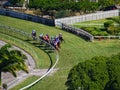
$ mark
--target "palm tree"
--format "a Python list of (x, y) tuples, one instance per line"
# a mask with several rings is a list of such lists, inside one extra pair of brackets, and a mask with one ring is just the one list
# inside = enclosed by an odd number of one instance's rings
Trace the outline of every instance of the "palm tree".
[(4, 45), (4, 46), (0, 48), (0, 84), (1, 82), (1, 72), (8, 72), (13, 73), (11, 74), (15, 77), (17, 77), (16, 71), (22, 70), (26, 72), (27, 73), (28, 73), (28, 69), (26, 65), (25, 64), (25, 60), (23, 60), (27, 58), (26, 57), (25, 55), (20, 52), (22, 51), (16, 50), (10, 50), (11, 46), (10, 44), (8, 44)]

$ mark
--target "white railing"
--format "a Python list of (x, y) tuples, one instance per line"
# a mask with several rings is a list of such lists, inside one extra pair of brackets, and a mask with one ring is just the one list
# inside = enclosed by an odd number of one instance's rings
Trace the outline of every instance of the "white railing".
[[(59, 56), (58, 52), (55, 48), (54, 46), (53, 46), (49, 43), (41, 39), (40, 40), (48, 45), (53, 49), (55, 50), (56, 61), (52, 67), (42, 76), (35, 81), (28, 85), (20, 89), (20, 90), (24, 90), (31, 87), (37, 83), (45, 77), (54, 69), (57, 64), (59, 60)], [(38, 39), (37, 38), (37, 40), (38, 40)]]
[[(20, 89), (21, 90), (23, 90), (31, 87), (41, 80), (46, 76), (54, 69), (57, 64), (59, 60), (59, 56), (58, 52), (55, 48), (54, 46), (53, 46), (49, 43), (41, 39), (36, 39), (43, 42), (48, 45), (53, 49), (54, 49), (55, 54), (56, 58), (56, 61), (52, 67), (42, 76), (38, 79), (30, 84)], [(1, 27), (6, 29), (6, 28), (10, 30), (15, 30), (15, 32), (21, 32), (24, 36), (24, 34), (28, 35), (28, 38), (30, 34), (27, 33), (19, 30), (19, 31), (16, 30), (11, 28), (11, 27), (6, 26), (4, 25), (0, 25)]]
[(20, 89), (20, 90), (24, 90), (31, 87), (37, 83), (45, 77), (54, 69), (57, 64), (59, 60), (59, 55), (57, 51), (56, 52), (56, 61), (54, 65), (50, 68), (48, 72), (47, 72), (42, 76), (38, 79), (30, 84)]
[(69, 25), (73, 24), (77, 22), (83, 22), (87, 21), (96, 20), (107, 18), (112, 17), (119, 16), (119, 10), (113, 10), (109, 11), (103, 11), (95, 13), (89, 14), (78, 16), (68, 17), (57, 19), (55, 19), (55, 24), (57, 27), (60, 23), (64, 23)]

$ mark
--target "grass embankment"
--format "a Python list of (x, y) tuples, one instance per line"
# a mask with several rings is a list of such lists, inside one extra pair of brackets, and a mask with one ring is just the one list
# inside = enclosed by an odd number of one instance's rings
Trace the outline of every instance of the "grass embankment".
[[(62, 31), (54, 27), (51, 27), (40, 24), (27, 21), (16, 19), (8, 17), (0, 16), (0, 23), (6, 24), (7, 25), (11, 25), (13, 27), (25, 30), (25, 31), (30, 33), (32, 29), (35, 29), (37, 32), (37, 34), (41, 33), (41, 32), (45, 34), (54, 35), (59, 34), (60, 32), (62, 33), (65, 40), (65, 43), (62, 44), (59, 54), (60, 55), (60, 59), (58, 64), (56, 68), (59, 68), (59, 70), (51, 76), (49, 76), (45, 78), (40, 82), (36, 84), (36, 85), (29, 89), (32, 90), (66, 90), (67, 87), (65, 85), (66, 80), (70, 69), (75, 65), (76, 65), (80, 62), (82, 62), (95, 56), (99, 56), (101, 55), (105, 56), (109, 56), (116, 53), (120, 52), (120, 41), (118, 40), (105, 40), (101, 41), (87, 42), (79, 37), (74, 35), (67, 32)], [(20, 86), (21, 87), (25, 85), (25, 82), (22, 82), (19, 87), (16, 87), (11, 90), (18, 90)], [(27, 81), (30, 79), (26, 80)]]

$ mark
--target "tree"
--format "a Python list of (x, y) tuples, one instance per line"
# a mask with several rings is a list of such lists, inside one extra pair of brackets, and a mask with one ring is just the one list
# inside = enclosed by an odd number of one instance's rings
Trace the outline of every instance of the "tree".
[(115, 5), (115, 0), (98, 0), (99, 6), (102, 8), (104, 8), (108, 6)]
[(108, 60), (106, 63), (108, 68), (109, 80), (107, 84), (106, 82), (106, 85), (105, 90), (120, 90), (120, 52), (118, 55), (114, 55), (110, 58)]
[[(16, 50), (10, 50), (11, 46), (10, 44), (8, 44), (4, 45), (4, 46), (0, 48), (0, 75), (1, 77), (1, 72), (8, 72), (12, 73), (13, 76), (17, 77), (16, 71), (22, 70), (26, 72), (27, 73), (28, 73), (28, 69), (26, 65), (25, 64), (25, 60), (23, 60), (27, 58), (26, 57), (25, 55), (20, 52), (22, 51)], [(0, 81), (1, 83), (1, 79), (0, 77)]]
[(116, 55), (112, 55), (112, 56), (108, 58), (109, 57), (98, 56), (100, 57), (95, 57), (90, 60), (88, 60), (85, 62), (80, 63), (72, 68), (69, 73), (68, 76), (68, 80), (67, 78), (66, 84), (68, 88), (68, 90), (81, 90), (79, 89), (84, 90), (120, 90), (120, 53)]
[(90, 60), (87, 60), (87, 62), (80, 63), (71, 70), (68, 76), (68, 81), (66, 83), (67, 87), (68, 85), (68, 90), (74, 90), (79, 88), (80, 87), (85, 89), (83, 90), (102, 90), (105, 88), (101, 86), (105, 86), (106, 82), (108, 82), (109, 79), (106, 66), (106, 61), (105, 63), (106, 57), (102, 57), (102, 56), (100, 57), (95, 57)]
[(104, 23), (104, 27), (106, 30), (111, 26), (113, 25), (113, 21), (109, 21)]
[(71, 12), (72, 10), (72, 14), (73, 13), (77, 11), (84, 12), (90, 12), (91, 11), (92, 12), (97, 10), (98, 8), (98, 3), (94, 2), (90, 2), (89, 0), (30, 0), (30, 2), (28, 6), (29, 8), (33, 8), (41, 10), (41, 12), (43, 12), (44, 14), (44, 12), (48, 14), (48, 15), (52, 13), (53, 16), (57, 11), (58, 13), (62, 11), (67, 11)]

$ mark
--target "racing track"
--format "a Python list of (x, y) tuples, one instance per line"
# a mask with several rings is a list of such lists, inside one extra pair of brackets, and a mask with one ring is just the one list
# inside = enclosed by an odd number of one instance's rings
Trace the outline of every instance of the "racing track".
[[(43, 40), (36, 39), (43, 42), (51, 47), (54, 51), (56, 60), (53, 66), (52, 67), (47, 69), (45, 73), (39, 78), (35, 81), (28, 85), (20, 89), (20, 90), (24, 90), (30, 88), (31, 87), (44, 78), (51, 73), (51, 72), (57, 70), (55, 69), (54, 69), (57, 64), (59, 60), (59, 54), (57, 50), (50, 44)], [(2, 24), (2, 28), (5, 28), (6, 30), (6, 28), (15, 32), (18, 32), (18, 30), (14, 29), (13, 28), (8, 26), (3, 26)], [(16, 85), (16, 81), (14, 81), (9, 85), (8, 84), (8, 89), (9, 89)], [(24, 36), (26, 34), (28, 38), (30, 35), (30, 34), (22, 31), (20, 30), (19, 29), (19, 33), (23, 35)], [(24, 76), (23, 74), (21, 78), (20, 77), (18, 81), (17, 79), (17, 82), (21, 82), (23, 80), (20, 80), (22, 78), (25, 79), (22, 77), (26, 77), (25, 73)], [(26, 76), (30, 76), (30, 73), (29, 75)], [(33, 74), (31, 74), (31, 75), (35, 75)], [(20, 33), (20, 31), (21, 31), (21, 32)], [(34, 69), (33, 70), (34, 72)], [(48, 70), (48, 71), (47, 72), (47, 70)]]

